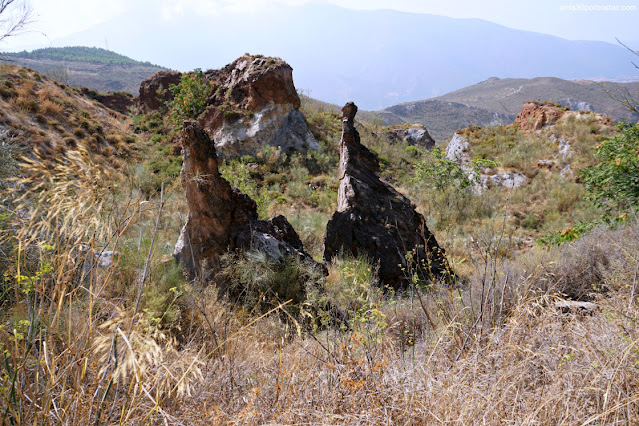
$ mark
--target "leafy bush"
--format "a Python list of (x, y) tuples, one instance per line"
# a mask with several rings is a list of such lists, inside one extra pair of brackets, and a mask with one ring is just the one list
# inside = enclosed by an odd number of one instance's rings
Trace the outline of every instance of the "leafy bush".
[(171, 120), (176, 127), (181, 127), (183, 121), (189, 119), (195, 119), (203, 112), (205, 108), (212, 89), (210, 84), (200, 69), (196, 69), (193, 71), (182, 75), (179, 85), (171, 85), (169, 88), (173, 96), (173, 100), (168, 102), (169, 112)]
[(623, 122), (618, 125), (621, 132), (618, 136), (602, 142), (596, 149), (595, 155), (599, 163), (581, 170), (581, 178), (585, 185), (588, 192), (587, 197), (600, 207), (604, 208), (608, 215), (625, 213), (635, 209), (639, 204), (639, 125)]

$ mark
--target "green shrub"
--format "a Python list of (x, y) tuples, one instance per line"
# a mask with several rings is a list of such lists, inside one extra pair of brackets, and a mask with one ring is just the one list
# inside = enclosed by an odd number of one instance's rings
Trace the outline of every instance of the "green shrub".
[(167, 104), (171, 121), (176, 127), (181, 128), (183, 120), (195, 119), (203, 112), (206, 107), (208, 99), (211, 93), (211, 85), (199, 68), (193, 71), (182, 75), (179, 85), (171, 85), (169, 88), (173, 96), (173, 100), (168, 102)]
[(257, 204), (258, 215), (260, 219), (268, 219), (268, 209), (272, 201), (269, 192), (264, 188), (260, 188), (255, 180), (251, 175), (251, 170), (248, 165), (243, 163), (236, 158), (228, 163), (224, 164), (220, 167), (220, 174), (225, 179), (235, 188), (252, 198)]
[(623, 122), (618, 125), (621, 134), (603, 142), (596, 148), (595, 156), (599, 163), (581, 170), (581, 178), (587, 190), (587, 198), (593, 201), (598, 206), (604, 208), (609, 216), (623, 214), (636, 209), (639, 203), (639, 125)]

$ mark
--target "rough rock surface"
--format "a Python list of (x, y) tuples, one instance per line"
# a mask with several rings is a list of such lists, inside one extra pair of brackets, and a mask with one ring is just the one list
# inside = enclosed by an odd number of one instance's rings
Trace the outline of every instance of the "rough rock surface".
[(547, 102), (529, 101), (524, 104), (520, 112), (516, 117), (514, 123), (519, 126), (519, 128), (526, 131), (533, 130), (538, 130), (546, 125), (553, 124), (559, 120), (565, 112), (564, 109), (554, 104)]
[(401, 128), (391, 129), (385, 132), (376, 133), (377, 136), (386, 137), (390, 143), (394, 143), (402, 141), (407, 143), (409, 145), (417, 146), (429, 150), (435, 146), (435, 140), (430, 135), (424, 125), (416, 124), (408, 128)]
[(445, 153), (446, 158), (450, 159), (455, 161), (463, 167), (470, 167), (471, 160), (470, 153), (470, 145), (468, 139), (456, 132), (452, 138), (447, 146)]
[(136, 103), (136, 99), (131, 95), (127, 93), (121, 92), (100, 93), (94, 90), (83, 87), (79, 89), (81, 94), (86, 97), (97, 101), (109, 108), (123, 114), (128, 114), (131, 108), (135, 107)]
[(501, 186), (507, 188), (517, 188), (524, 185), (527, 181), (526, 176), (518, 172), (502, 172), (490, 175), (488, 174), (481, 174), (481, 184), (483, 189), (486, 189), (490, 186)]
[(283, 152), (303, 152), (322, 149), (308, 128), (303, 114), (299, 111), (300, 101), (293, 82), (292, 69), (288, 64), (279, 59), (254, 56), (243, 56), (220, 70), (208, 70), (205, 75), (212, 85), (212, 94), (209, 99), (207, 108), (197, 121), (214, 141), (219, 154), (225, 157), (231, 157), (243, 155), (255, 155), (265, 145), (280, 147)]
[(351, 102), (344, 106), (342, 122), (343, 130), (339, 146), (340, 154), (338, 201), (337, 210), (328, 223), (324, 243), (324, 260), (328, 262), (341, 253), (357, 256), (363, 255), (373, 262), (379, 281), (379, 285), (392, 287), (396, 289), (406, 288), (410, 283), (402, 268), (407, 266), (406, 253), (415, 249), (414, 259), (419, 263), (422, 259), (429, 266), (419, 271), (423, 278), (440, 277), (451, 274), (443, 251), (427, 228), (423, 216), (416, 212), (414, 205), (405, 197), (379, 178), (379, 166), (377, 156), (361, 144), (359, 134), (354, 126), (354, 118), (357, 111), (356, 105)]
[(220, 258), (227, 250), (242, 249), (252, 249), (262, 251), (274, 260), (278, 260), (286, 255), (296, 255), (313, 262), (309, 255), (304, 252), (301, 240), (284, 216), (277, 216), (267, 221), (258, 220), (256, 203), (249, 197), (231, 186), (229, 182), (222, 178), (218, 170), (218, 159), (215, 146), (202, 128), (194, 122), (185, 122), (181, 137), (183, 160), (181, 176), (186, 195), (189, 212), (188, 217), (175, 248), (174, 254), (192, 278), (199, 276), (209, 280), (219, 269)]
[(172, 95), (169, 89), (169, 85), (179, 85), (182, 73), (164, 70), (156, 73), (144, 80), (141, 84), (139, 92), (138, 104), (141, 111), (146, 112), (155, 111), (164, 107), (166, 102), (172, 100)]

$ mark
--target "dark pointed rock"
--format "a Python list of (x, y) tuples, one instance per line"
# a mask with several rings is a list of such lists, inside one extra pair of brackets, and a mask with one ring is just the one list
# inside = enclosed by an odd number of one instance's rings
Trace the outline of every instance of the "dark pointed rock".
[(423, 216), (416, 212), (414, 205), (405, 197), (389, 185), (380, 180), (378, 157), (360, 143), (360, 136), (354, 126), (354, 119), (358, 107), (350, 101), (344, 106), (342, 123), (343, 131), (339, 147), (340, 155), (338, 202), (337, 211), (328, 223), (325, 237), (324, 260), (328, 262), (341, 253), (356, 256), (367, 256), (377, 270), (380, 285), (398, 289), (405, 288), (410, 284), (406, 256), (409, 251), (414, 251), (413, 259), (419, 262), (424, 261), (424, 268), (418, 268), (421, 279), (429, 279), (452, 275), (442, 249), (427, 228)]

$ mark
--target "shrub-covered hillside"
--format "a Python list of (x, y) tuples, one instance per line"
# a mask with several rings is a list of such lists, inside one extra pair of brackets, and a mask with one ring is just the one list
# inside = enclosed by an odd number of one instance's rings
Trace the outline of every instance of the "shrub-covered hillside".
[[(537, 131), (524, 131), (513, 125), (467, 128), (458, 135), (468, 142), (470, 171), (444, 155), (445, 143), (431, 151), (399, 141), (389, 142), (389, 128), (365, 120), (357, 124), (363, 143), (379, 156), (382, 178), (415, 202), (459, 278), (452, 284), (415, 278), (405, 292), (391, 292), (376, 285), (374, 266), (365, 258), (337, 257), (323, 273), (292, 255), (276, 262), (258, 251), (230, 251), (221, 256), (221, 273), (212, 280), (189, 280), (171, 257), (188, 212), (179, 173), (181, 165), (179, 134), (168, 109), (128, 116), (117, 114), (32, 70), (6, 66), (0, 69), (1, 146), (0, 175), (0, 414), (2, 424), (301, 424), (432, 424), (447, 423), (634, 424), (639, 420), (637, 294), (639, 235), (633, 190), (623, 197), (634, 201), (611, 206), (605, 179), (636, 179), (637, 126), (615, 127), (595, 114), (571, 113)], [(324, 230), (336, 207), (341, 116), (322, 105), (303, 99), (301, 110), (322, 151), (283, 154), (267, 146), (255, 155), (221, 160), (220, 175), (255, 201), (261, 219), (284, 213), (299, 235), (307, 252), (321, 261)], [(525, 177), (520, 187), (503, 186), (489, 176), (515, 172)], [(579, 223), (590, 223), (592, 229), (573, 241), (567, 237)], [(193, 182), (205, 182), (208, 176), (192, 176)]]
[(0, 59), (4, 63), (29, 67), (62, 83), (77, 87), (87, 87), (102, 92), (121, 91), (137, 95), (140, 84), (144, 79), (165, 68), (146, 62), (137, 61), (120, 54), (101, 48), (77, 46), (70, 47), (37, 49), (30, 52), (7, 52), (0, 54)]
[(122, 64), (139, 65), (143, 65), (160, 68), (160, 67), (149, 62), (144, 62), (138, 61), (112, 51), (96, 47), (78, 46), (67, 46), (69, 47), (55, 48), (54, 47), (37, 49), (30, 52), (26, 51), (5, 53), (0, 54), (4, 57), (30, 59), (47, 59), (63, 61), (88, 62), (92, 63), (122, 65)]

